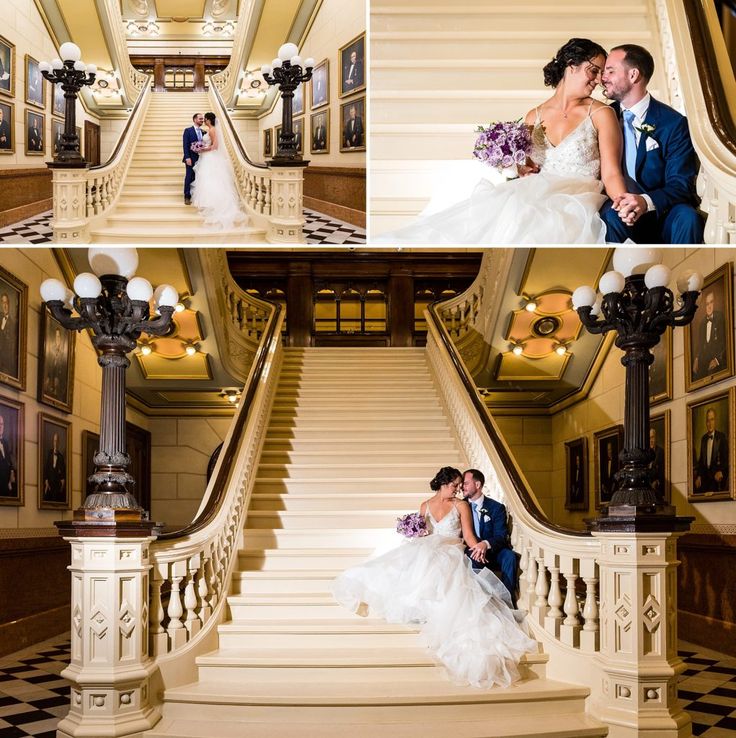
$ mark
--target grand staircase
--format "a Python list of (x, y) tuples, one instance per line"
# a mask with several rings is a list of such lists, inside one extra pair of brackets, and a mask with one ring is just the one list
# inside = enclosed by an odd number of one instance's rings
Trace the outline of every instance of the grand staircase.
[(191, 124), (193, 112), (206, 112), (210, 106), (207, 93), (179, 92), (153, 93), (146, 116), (118, 202), (107, 220), (92, 227), (92, 241), (103, 243), (242, 243), (265, 242), (265, 232), (248, 224), (229, 230), (216, 230), (205, 224), (195, 207), (185, 205), (183, 199), (184, 166), (182, 162), (182, 134), (185, 127)]
[(480, 690), (454, 685), (420, 644), (413, 629), (347, 613), (330, 598), (329, 584), (341, 570), (368, 557), (378, 547), (395, 545), (397, 535), (392, 529), (397, 515), (413, 510), (429, 496), (428, 481), (439, 466), (465, 464), (441, 405), (421, 349), (385, 349), (314, 348), (287, 349), (244, 531), (244, 542), (228, 600), (230, 619), (219, 627), (219, 649), (197, 659), (198, 682), (165, 690), (162, 719), (146, 738), (376, 738), (444, 738), (457, 734), (470, 738), (554, 736), (571, 738), (606, 735), (606, 728), (584, 714), (587, 688), (546, 679), (546, 654), (528, 654), (521, 666), (523, 681), (509, 689)]
[[(492, 120), (516, 120), (548, 97), (551, 91), (543, 85), (541, 69), (570, 37), (588, 37), (608, 48), (626, 42), (641, 44), (653, 53), (658, 70), (650, 88), (659, 99), (668, 102), (653, 7), (649, 0), (623, 0), (616, 4), (598, 4), (580, 0), (557, 3), (541, 0), (465, 0), (459, 5), (442, 0), (373, 0), (371, 4), (371, 167), (372, 173), (371, 228), (375, 235), (410, 222), (449, 179), (449, 172), (475, 183), (479, 174), (470, 167), (475, 128)], [(448, 168), (451, 161), (468, 163)]]

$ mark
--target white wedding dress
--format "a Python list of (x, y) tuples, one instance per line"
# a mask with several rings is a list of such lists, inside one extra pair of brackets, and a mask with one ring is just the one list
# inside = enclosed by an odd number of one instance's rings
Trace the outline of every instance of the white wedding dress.
[[(191, 190), (192, 205), (198, 209), (203, 216), (207, 225), (216, 226), (218, 230), (230, 230), (248, 218), (242, 210), (231, 164), (227, 154), (220, 145), (217, 149), (202, 153), (194, 166), (195, 178)], [(209, 146), (212, 140), (207, 132), (203, 137), (203, 143)]]
[(427, 512), (427, 523), (430, 534), (422, 538), (408, 539), (396, 548), (376, 558), (346, 570), (333, 582), (332, 591), (337, 602), (354, 612), (365, 602), (370, 614), (394, 623), (419, 624), (422, 639), (437, 659), (444, 665), (453, 681), (478, 687), (508, 686), (519, 679), (518, 663), (525, 653), (537, 650), (537, 643), (527, 636), (515, 617), (508, 592), (498, 578), (487, 568), (474, 574), (471, 563), (464, 553), (459, 512), (455, 507), (438, 522)]
[(556, 146), (549, 142), (538, 111), (532, 134), (531, 158), (540, 168), (539, 173), (495, 184), (484, 178), (477, 184), (470, 198), (432, 215), (420, 217), (415, 223), (393, 232), (380, 235), (375, 241), (379, 243), (402, 244), (483, 244), (487, 245), (605, 243), (606, 226), (597, 213), (607, 198), (602, 192), (600, 155), (597, 131), (590, 114)]

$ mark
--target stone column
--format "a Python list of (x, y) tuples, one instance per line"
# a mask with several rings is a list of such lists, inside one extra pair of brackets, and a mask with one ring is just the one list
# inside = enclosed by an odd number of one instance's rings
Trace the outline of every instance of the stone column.
[(90, 243), (89, 220), (87, 216), (87, 195), (86, 186), (88, 171), (88, 165), (72, 166), (50, 163), (46, 165), (52, 170), (53, 218), (52, 222), (54, 241), (61, 244)]
[(72, 602), (71, 629), (71, 663), (61, 674), (72, 682), (69, 713), (58, 725), (57, 738), (137, 736), (153, 727), (160, 718), (159, 709), (150, 705), (150, 678), (156, 667), (149, 655), (149, 547), (155, 536), (136, 529), (135, 524), (119, 526), (110, 537), (101, 537), (94, 524), (64, 521), (56, 524), (62, 535), (71, 544)]
[(413, 343), (414, 313), (414, 282), (411, 270), (406, 267), (396, 267), (391, 270), (389, 281), (389, 312), (391, 347), (411, 347)]
[(623, 532), (592, 532), (593, 536), (601, 539), (602, 549), (599, 561), (600, 590), (600, 653), (595, 657), (603, 679), (600, 703), (594, 706), (595, 715), (610, 726), (609, 738), (686, 738), (690, 736), (690, 718), (678, 703), (676, 681), (685, 665), (677, 655), (677, 565), (676, 541), (680, 534), (671, 532)]
[(314, 311), (313, 296), (313, 283), (310, 262), (293, 261), (289, 261), (289, 271), (287, 289), (287, 320), (289, 340), (289, 345), (293, 347), (306, 347), (311, 345), (312, 325)]
[(205, 63), (203, 59), (197, 59), (194, 63), (194, 74), (193, 83), (195, 92), (201, 92), (205, 91)]
[(271, 211), (268, 221), (267, 242), (272, 243), (304, 243), (303, 228), (304, 224), (303, 205), (303, 169), (310, 163), (306, 161), (291, 161), (281, 164), (274, 160), (269, 160), (268, 164), (271, 174)]
[(165, 62), (163, 58), (156, 58), (154, 62), (154, 91), (160, 92), (165, 90)]

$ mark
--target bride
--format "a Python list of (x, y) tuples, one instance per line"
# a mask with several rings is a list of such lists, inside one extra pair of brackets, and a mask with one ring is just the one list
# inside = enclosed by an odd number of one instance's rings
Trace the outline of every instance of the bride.
[(420, 513), (426, 518), (429, 535), (408, 540), (388, 553), (345, 571), (333, 582), (332, 591), (336, 601), (355, 613), (365, 603), (371, 615), (382, 617), (389, 622), (420, 624), (422, 638), (438, 660), (443, 663), (453, 680), (477, 687), (508, 686), (519, 679), (518, 662), (524, 654), (537, 649), (537, 643), (518, 625), (507, 589), (488, 568), (474, 574), (469, 558), (465, 557), (463, 538), (470, 547), (477, 543), (469, 503), (455, 498), (463, 479), (460, 470), (443, 466), (429, 485), (436, 495), (421, 504)]
[(204, 148), (199, 152), (200, 156), (194, 167), (195, 179), (192, 185), (192, 205), (196, 207), (205, 218), (205, 223), (218, 226), (222, 230), (231, 230), (236, 224), (244, 222), (247, 217), (240, 207), (240, 201), (230, 161), (226, 152), (221, 144), (219, 132), (216, 123), (216, 116), (211, 112), (204, 115), (209, 130), (203, 137)]
[(554, 87), (554, 95), (526, 114), (525, 123), (531, 128), (532, 150), (526, 166), (519, 167), (521, 177), (494, 185), (484, 178), (478, 183), (469, 199), (435, 214), (423, 217), (410, 226), (380, 236), (377, 240), (383, 243), (512, 244), (535, 243), (605, 243), (606, 226), (597, 213), (608, 197), (614, 202), (627, 191), (621, 168), (622, 146), (621, 128), (614, 109), (590, 97), (601, 79), (607, 53), (600, 45), (587, 39), (573, 38), (563, 45), (543, 70), (545, 86)]

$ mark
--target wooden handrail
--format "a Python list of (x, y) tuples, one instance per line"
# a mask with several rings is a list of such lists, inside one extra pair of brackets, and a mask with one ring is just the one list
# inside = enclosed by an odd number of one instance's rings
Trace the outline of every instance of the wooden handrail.
[(193, 521), (181, 529), (160, 534), (158, 540), (171, 541), (189, 536), (203, 529), (215, 518), (226, 495), (230, 475), (245, 427), (250, 416), (251, 407), (254, 401), (276, 331), (281, 310), (281, 304), (272, 304), (274, 308), (256, 354), (245, 393), (241, 398), (241, 408), (236, 418), (230, 442), (222, 451), (218, 471), (205, 507)]
[(115, 148), (112, 154), (105, 163), (90, 167), (90, 171), (101, 169), (108, 166), (113, 162), (120, 152), (128, 135), (130, 128), (145, 94), (149, 87), (152, 76), (147, 74), (147, 79), (140, 92), (137, 100), (132, 110), (125, 127), (119, 138)]
[(476, 385), (469, 374), (437, 310), (437, 306), (442, 305), (442, 302), (436, 302), (429, 305), (427, 310), (431, 320), (471, 401), (484, 428), (499, 457), (524, 508), (534, 520), (547, 529), (561, 534), (582, 537), (590, 537), (592, 533), (556, 525), (540, 510), (527, 486), (515, 460), (509, 452), (507, 447), (490, 417), (488, 409), (477, 391)]

